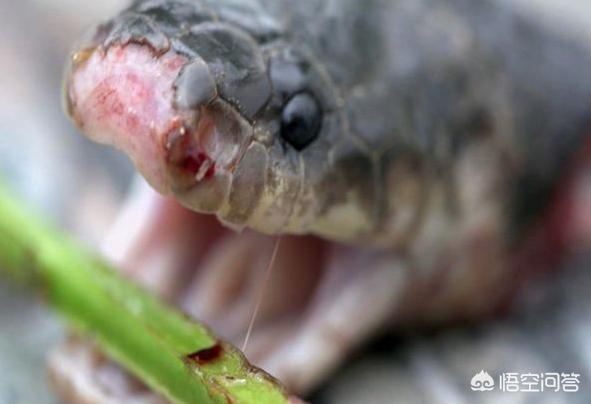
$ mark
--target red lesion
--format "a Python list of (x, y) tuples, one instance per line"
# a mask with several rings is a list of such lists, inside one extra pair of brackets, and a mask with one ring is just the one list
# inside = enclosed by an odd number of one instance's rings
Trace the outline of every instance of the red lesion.
[[(167, 134), (171, 121), (179, 114), (174, 105), (174, 84), (181, 68), (188, 62), (186, 57), (172, 53), (157, 56), (149, 47), (135, 44), (115, 45), (106, 49), (98, 48), (92, 52), (78, 57), (82, 62), (74, 65), (68, 83), (68, 99), (70, 114), (79, 126), (90, 138), (101, 143), (113, 145), (127, 153), (151, 185), (163, 193), (170, 193), (168, 171), (162, 148), (162, 137)], [(195, 163), (201, 163), (203, 167), (205, 159), (195, 155)], [(197, 164), (186, 164), (187, 169), (195, 169)], [(212, 174), (208, 167), (208, 175)]]
[(190, 174), (195, 175), (200, 172), (205, 165), (208, 166), (203, 176), (204, 179), (208, 179), (215, 175), (215, 164), (211, 160), (206, 154), (198, 151), (195, 155), (191, 154), (188, 155), (181, 161), (180, 166), (184, 171)]
[(215, 345), (209, 348), (203, 349), (190, 354), (185, 357), (190, 360), (199, 364), (200, 365), (204, 365), (212, 362), (220, 358), (223, 352), (223, 347), (221, 343), (216, 343)]
[(96, 100), (96, 111), (99, 111), (99, 119), (108, 120), (116, 120), (124, 124), (126, 130), (135, 130), (140, 123), (137, 115), (128, 112), (125, 108), (124, 104), (116, 87), (118, 83), (114, 83), (110, 80), (106, 80), (97, 86), (94, 92), (94, 96)]
[[(100, 111), (100, 118), (118, 122), (128, 133), (135, 133), (142, 129), (147, 125), (145, 117), (148, 116), (157, 109), (152, 100), (155, 90), (148, 80), (142, 80), (135, 71), (127, 72), (121, 76), (109, 77), (105, 79), (96, 86), (93, 97), (96, 101), (96, 111)], [(133, 107), (138, 105), (137, 109)], [(125, 91), (121, 91), (123, 87)]]
[(216, 172), (216, 164), (207, 153), (203, 151), (198, 142), (195, 131), (194, 131), (176, 119), (165, 137), (166, 143), (167, 160), (172, 167), (181, 171), (181, 173), (189, 176), (197, 181), (207, 180), (213, 177)]

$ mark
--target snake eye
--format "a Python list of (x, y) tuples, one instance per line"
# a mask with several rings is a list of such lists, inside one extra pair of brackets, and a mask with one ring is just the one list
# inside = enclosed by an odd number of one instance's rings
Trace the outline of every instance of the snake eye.
[(314, 141), (318, 136), (321, 127), (322, 115), (319, 104), (315, 98), (308, 93), (302, 93), (292, 97), (283, 109), (281, 125), (281, 137), (298, 151), (302, 150)]

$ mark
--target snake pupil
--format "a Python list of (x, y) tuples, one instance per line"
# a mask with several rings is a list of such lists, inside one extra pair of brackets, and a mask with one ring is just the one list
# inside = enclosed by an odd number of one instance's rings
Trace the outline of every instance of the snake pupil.
[(317, 138), (320, 130), (322, 119), (321, 111), (317, 100), (312, 96), (306, 93), (302, 93), (295, 96), (287, 103), (283, 110), (281, 128), (281, 134), (282, 138), (298, 151), (303, 150)]

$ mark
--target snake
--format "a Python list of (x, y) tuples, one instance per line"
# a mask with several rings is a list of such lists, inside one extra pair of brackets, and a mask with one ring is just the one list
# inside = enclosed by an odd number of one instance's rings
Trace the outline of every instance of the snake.
[[(591, 96), (591, 53), (583, 41), (568, 33), (552, 29), (508, 2), (487, 0), (149, 0), (135, 1), (119, 15), (93, 29), (76, 44), (66, 68), (64, 102), (70, 117), (88, 138), (124, 150), (150, 186), (140, 186), (111, 243), (111, 253), (147, 283), (194, 314), (207, 317), (232, 339), (241, 334), (243, 324), (229, 332), (225, 327), (246, 308), (235, 297), (253, 295), (248, 278), (260, 279), (254, 269), (275, 238), (281, 236), (285, 253), (276, 263), (281, 275), (265, 318), (276, 345), (261, 337), (261, 350), (251, 358), (297, 392), (309, 392), (364, 342), (385, 328), (418, 327), (484, 318), (508, 306), (524, 281), (554, 265), (573, 238), (588, 240), (589, 231), (578, 226), (588, 210), (575, 195), (589, 161)], [(223, 301), (215, 315), (195, 305), (189, 296), (205, 288), (188, 287), (187, 262), (195, 263), (201, 284)], [(156, 248), (168, 257), (154, 282), (149, 280), (150, 255)], [(218, 261), (233, 256), (232, 265), (206, 265), (213, 249)], [(57, 364), (57, 373), (67, 380), (69, 367)], [(204, 275), (213, 266), (218, 274)]]

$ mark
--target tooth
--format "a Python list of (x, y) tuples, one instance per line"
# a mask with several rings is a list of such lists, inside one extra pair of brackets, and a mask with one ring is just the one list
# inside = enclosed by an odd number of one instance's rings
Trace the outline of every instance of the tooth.
[(207, 159), (205, 160), (204, 160), (199, 169), (195, 177), (196, 181), (199, 182), (203, 180), (212, 166), (213, 165), (211, 160)]

